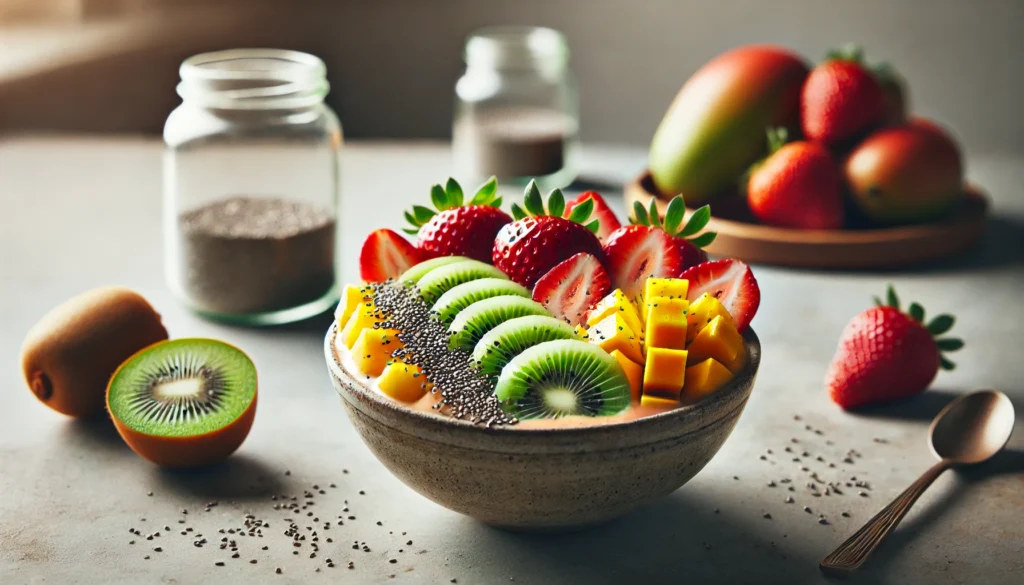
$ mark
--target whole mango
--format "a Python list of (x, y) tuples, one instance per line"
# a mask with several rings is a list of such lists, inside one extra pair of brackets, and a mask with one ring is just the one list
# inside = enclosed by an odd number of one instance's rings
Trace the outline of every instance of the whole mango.
[(801, 87), (810, 69), (802, 58), (783, 48), (769, 45), (750, 45), (731, 50), (713, 59), (697, 71), (679, 91), (654, 135), (649, 156), (650, 171), (657, 190), (667, 197), (681, 192), (689, 205), (699, 205), (732, 186), (748, 167), (767, 154), (766, 127), (786, 127), (795, 131), (799, 126), (799, 106)]
[(869, 136), (850, 153), (844, 165), (845, 178), (856, 206), (869, 218), (881, 224), (911, 223), (930, 220), (943, 215), (953, 206), (963, 193), (963, 168), (961, 154), (957, 145), (947, 132), (933, 122), (921, 119), (914, 119), (903, 125), (881, 130)]

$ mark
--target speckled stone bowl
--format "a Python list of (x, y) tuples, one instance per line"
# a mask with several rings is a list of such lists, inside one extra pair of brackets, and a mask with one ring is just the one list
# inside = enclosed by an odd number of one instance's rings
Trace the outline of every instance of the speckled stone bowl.
[(728, 385), (697, 404), (626, 422), (577, 428), (519, 429), (514, 426), (488, 429), (469, 422), (411, 410), (379, 394), (361, 383), (337, 361), (333, 348), (336, 326), (331, 327), (325, 341), (326, 360), (334, 384), (353, 424), (376, 457), (404, 483), (436, 503), (489, 524), (518, 530), (553, 530), (574, 528), (604, 522), (666, 495), (681, 487), (711, 460), (734, 428), (753, 387), (761, 356), (759, 340), (750, 328), (744, 334), (748, 356), (746, 366)]

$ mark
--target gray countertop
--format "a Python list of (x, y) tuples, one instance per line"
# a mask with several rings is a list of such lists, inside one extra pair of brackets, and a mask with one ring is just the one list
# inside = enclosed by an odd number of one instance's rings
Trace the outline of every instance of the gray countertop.
[[(929, 419), (957, 393), (983, 386), (1008, 391), (1024, 418), (1024, 364), (1018, 343), (1024, 314), (1024, 156), (969, 157), (969, 175), (993, 195), (995, 214), (984, 242), (972, 255), (906, 273), (818, 273), (756, 267), (764, 299), (754, 325), (764, 346), (764, 359), (752, 398), (726, 446), (696, 478), (668, 498), (608, 525), (566, 535), (527, 535), (496, 530), (441, 508), (406, 488), (375, 460), (349, 424), (328, 379), (320, 350), (326, 320), (269, 330), (233, 328), (200, 320), (176, 304), (163, 284), (160, 230), (160, 144), (154, 140), (53, 137), (0, 140), (0, 355), (5, 356), (0, 382), (0, 583), (449, 583), (606, 583), (815, 583), (828, 581), (818, 573), (817, 561), (913, 481), (933, 461), (925, 440)], [(138, 289), (158, 308), (173, 336), (214, 336), (239, 345), (254, 357), (260, 372), (260, 404), (251, 436), (236, 455), (223, 465), (197, 472), (166, 472), (133, 455), (107, 423), (70, 421), (37, 403), (20, 378), (16, 358), (24, 332), (51, 306), (84, 289), (115, 282)], [(920, 500), (903, 524), (852, 583), (1024, 583), (1024, 429), (1019, 422), (1008, 451), (983, 467), (944, 475)], [(842, 327), (891, 281), (930, 311), (957, 314), (956, 332), (967, 341), (954, 372), (940, 374), (933, 389), (915, 400), (857, 415), (843, 413), (826, 398), (821, 381)], [(357, 143), (346, 147), (344, 171), (344, 278), (356, 278), (355, 252), (366, 233), (378, 225), (399, 226), (401, 208), (426, 197), (428, 185), (447, 176), (450, 165), (447, 147), (430, 143)], [(315, 506), (297, 512), (297, 521), (343, 517), (345, 524), (320, 533), (320, 553), (311, 560), (307, 544), (294, 556), (284, 519), (296, 513), (273, 509), (275, 494), (301, 495), (315, 484)], [(592, 146), (584, 151), (585, 174), (609, 193), (643, 166), (643, 151)], [(241, 527), (248, 512), (271, 524), (262, 539), (238, 536), (239, 560), (219, 549), (220, 529)], [(871, 488), (812, 498), (806, 485), (813, 471), (827, 481), (867, 481)], [(200, 549), (191, 542), (201, 532), (212, 543)], [(352, 550), (353, 541), (365, 542), (370, 551)], [(851, 449), (861, 455), (842, 462)]]

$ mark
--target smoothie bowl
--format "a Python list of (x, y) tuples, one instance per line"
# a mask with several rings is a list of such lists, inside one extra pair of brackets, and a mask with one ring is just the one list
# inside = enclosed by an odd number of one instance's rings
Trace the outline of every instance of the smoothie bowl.
[[(378, 459), (411, 488), (441, 505), (493, 525), (527, 530), (562, 529), (604, 522), (676, 490), (705, 466), (728, 437), (750, 395), (760, 360), (760, 341), (748, 326), (760, 299), (750, 268), (736, 261), (707, 262), (698, 246), (679, 234), (701, 230), (669, 212), (664, 221), (638, 218), (639, 225), (621, 227), (596, 193), (586, 193), (566, 210), (557, 191), (546, 207), (527, 189), (526, 212), (519, 208), (490, 235), (494, 253), (486, 263), (469, 244), (445, 256), (430, 248), (429, 221), (419, 230), (420, 240), (415, 248), (387, 229), (372, 233), (360, 256), (364, 283), (347, 287), (323, 346), (330, 375), (353, 424)], [(441, 215), (473, 206), (446, 206), (443, 195), (433, 196)], [(509, 252), (507, 248), (541, 241), (545, 246)], [(574, 233), (568, 241), (551, 242), (552, 232)], [(689, 263), (667, 247), (676, 246), (694, 256)], [(602, 235), (600, 225), (615, 221), (616, 227)], [(599, 221), (586, 221), (598, 206)]]

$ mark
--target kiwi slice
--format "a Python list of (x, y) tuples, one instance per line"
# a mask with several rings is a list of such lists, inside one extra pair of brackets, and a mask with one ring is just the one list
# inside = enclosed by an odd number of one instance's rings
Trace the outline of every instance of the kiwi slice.
[(574, 329), (563, 320), (550, 316), (531, 315), (507, 320), (487, 332), (477, 343), (471, 356), (481, 372), (490, 377), (496, 378), (507, 363), (525, 349), (544, 342), (559, 339), (579, 339)]
[(244, 352), (230, 345), (213, 339), (185, 338), (155, 344), (135, 354), (114, 373), (107, 388), (107, 404), (115, 425), (127, 443), (140, 455), (161, 465), (182, 467), (207, 464), (222, 459), (237, 449), (247, 434), (254, 414), (257, 394), (257, 376), (254, 364)]
[(522, 419), (543, 418), (557, 418), (574, 415), (603, 416), (618, 414), (630, 405), (630, 387), (626, 376), (617, 360), (598, 346), (584, 341), (567, 339), (543, 342), (526, 349), (505, 365), (495, 386), (496, 397), (501, 401), (506, 412)]
[(528, 298), (532, 295), (529, 290), (522, 286), (509, 280), (496, 278), (481, 278), (460, 284), (452, 288), (440, 296), (434, 304), (431, 310), (443, 324), (449, 324), (458, 312), (477, 301), (492, 297), (504, 295), (513, 295)]
[(480, 339), (489, 331), (498, 325), (508, 320), (529, 315), (552, 316), (541, 304), (529, 299), (512, 295), (503, 295), (476, 301), (458, 313), (450, 325), (448, 331), (450, 335), (449, 345), (453, 348), (461, 348), (468, 352), (472, 352)]
[(462, 256), (442, 256), (421, 262), (409, 268), (398, 278), (399, 282), (411, 284), (415, 284), (426, 274), (432, 270), (439, 267), (458, 262), (469, 260), (469, 258)]
[(432, 304), (444, 293), (458, 285), (473, 280), (485, 278), (509, 279), (502, 271), (488, 264), (475, 260), (469, 259), (434, 268), (420, 278), (417, 284), (421, 298), (427, 303)]

